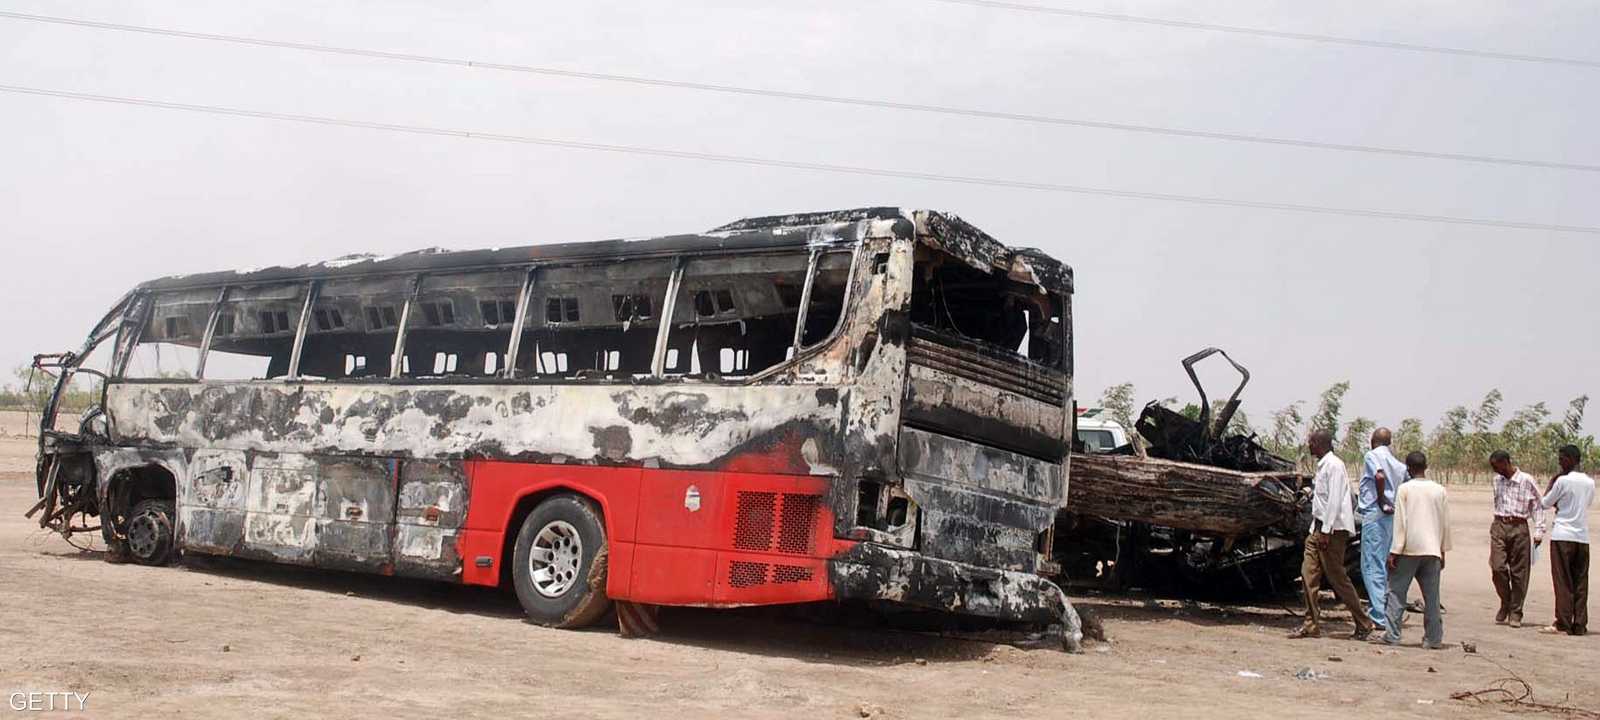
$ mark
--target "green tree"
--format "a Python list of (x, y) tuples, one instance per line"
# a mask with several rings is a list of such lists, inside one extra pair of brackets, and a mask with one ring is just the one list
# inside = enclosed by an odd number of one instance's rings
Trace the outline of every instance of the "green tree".
[(1136, 393), (1134, 384), (1130, 382), (1124, 382), (1107, 388), (1102, 394), (1100, 400), (1100, 405), (1110, 418), (1131, 431), (1135, 421), (1134, 412), (1136, 400)]
[(1225, 432), (1227, 434), (1247, 436), (1255, 435), (1256, 431), (1250, 422), (1248, 417), (1243, 409), (1238, 409), (1230, 420)]
[(1589, 399), (1589, 395), (1582, 395), (1570, 401), (1562, 422), (1562, 429), (1563, 439), (1568, 442), (1574, 442), (1582, 437), (1582, 427), (1587, 403)]
[(1317, 409), (1312, 418), (1310, 430), (1315, 431), (1325, 431), (1336, 434), (1340, 427), (1343, 400), (1350, 387), (1350, 383), (1346, 381), (1341, 381), (1329, 387), (1321, 393)]
[(1265, 445), (1272, 452), (1284, 457), (1293, 458), (1298, 456), (1302, 431), (1305, 420), (1301, 411), (1303, 401), (1295, 401), (1271, 414), (1271, 427)]
[(1358, 416), (1350, 421), (1344, 428), (1342, 437), (1338, 446), (1338, 455), (1348, 464), (1354, 464), (1359, 462), (1370, 445), (1370, 436), (1376, 426), (1374, 421), (1366, 417)]
[(1409, 417), (1402, 420), (1394, 432), (1392, 448), (1396, 455), (1402, 459), (1410, 452), (1419, 450), (1428, 451), (1426, 438), (1424, 436), (1422, 421), (1415, 417)]
[(1469, 452), (1469, 423), (1470, 413), (1465, 406), (1455, 406), (1445, 413), (1429, 439), (1427, 452), (1430, 456), (1430, 465), (1441, 469), (1443, 476), (1448, 478), (1451, 473), (1460, 469)]
[(1493, 443), (1497, 449), (1503, 449), (1509, 452), (1521, 462), (1526, 462), (1544, 454), (1544, 451), (1555, 438), (1547, 422), (1550, 412), (1543, 401), (1517, 410), (1506, 422), (1498, 434), (1497, 440)]
[(1503, 395), (1498, 389), (1491, 389), (1480, 402), (1477, 408), (1471, 412), (1469, 419), (1471, 430), (1468, 453), (1475, 459), (1480, 458), (1486, 459), (1488, 455), (1498, 448), (1494, 446), (1499, 440), (1493, 431), (1493, 426), (1501, 414)]

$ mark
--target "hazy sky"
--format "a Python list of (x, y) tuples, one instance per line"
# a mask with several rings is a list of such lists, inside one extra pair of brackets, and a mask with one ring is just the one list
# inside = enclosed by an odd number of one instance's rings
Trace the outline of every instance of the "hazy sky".
[[(1497, 386), (1510, 409), (1541, 400), (1557, 411), (1578, 393), (1598, 396), (1587, 429), (1600, 432), (1600, 236), (1214, 207), (637, 156), (232, 117), (0, 93), (0, 244), (6, 252), (0, 361), (11, 367), (34, 352), (72, 348), (112, 301), (136, 283), (163, 274), (305, 262), (361, 251), (486, 247), (700, 231), (743, 216), (885, 204), (954, 211), (1008, 244), (1039, 246), (1075, 267), (1078, 389), (1087, 402), (1112, 382), (1135, 381), (1142, 397), (1192, 397), (1177, 360), (1204, 345), (1220, 345), (1255, 373), (1244, 407), (1254, 421), (1339, 379), (1353, 382), (1346, 409), (1391, 424), (1410, 414), (1428, 420)], [(4, 2), (1, 10), (465, 59), (1319, 141), (1600, 164), (1600, 69), (1360, 48), (910, 0), (599, 2)], [(974, 119), (339, 56), (0, 19), (0, 84), (380, 122), (803, 161), (1144, 191), (1572, 225), (1600, 225), (1600, 173), (1471, 164)], [(1600, 6), (1591, 0), (1521, 3), (1470, 0), (1354, 3), (1035, 0), (1037, 4), (1443, 46), (1600, 60)]]

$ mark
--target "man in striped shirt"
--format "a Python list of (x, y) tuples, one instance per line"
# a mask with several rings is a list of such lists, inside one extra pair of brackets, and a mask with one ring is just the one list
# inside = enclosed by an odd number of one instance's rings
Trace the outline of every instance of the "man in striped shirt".
[[(1509, 452), (1498, 450), (1490, 455), (1490, 464), (1495, 472), (1493, 494), (1493, 520), (1490, 530), (1490, 562), (1493, 584), (1501, 601), (1494, 622), (1518, 628), (1522, 625), (1524, 600), (1528, 591), (1532, 548), (1544, 541), (1545, 521), (1540, 492), (1533, 477), (1513, 464)], [(1530, 518), (1535, 526), (1531, 534), (1529, 527)]]

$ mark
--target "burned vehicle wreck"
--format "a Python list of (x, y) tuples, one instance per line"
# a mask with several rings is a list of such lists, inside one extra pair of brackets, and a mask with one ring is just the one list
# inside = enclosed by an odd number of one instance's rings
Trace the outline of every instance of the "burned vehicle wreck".
[[(41, 425), (38, 518), (62, 534), (99, 528), (112, 557), (153, 565), (196, 553), (513, 588), (531, 620), (564, 628), (593, 623), (615, 604), (734, 606), (853, 600), (1058, 627), (1069, 647), (1080, 639), (1077, 616), (1059, 587), (1038, 573), (1049, 566), (1054, 520), (1066, 500), (1071, 420), (1071, 268), (1036, 251), (1009, 248), (957, 217), (928, 210), (864, 209), (742, 220), (702, 234), (459, 252), (427, 251), (388, 257), (350, 257), (314, 265), (169, 277), (140, 284), (112, 308), (77, 351), (35, 359), (58, 374), (56, 389)], [(104, 374), (100, 402), (77, 427), (57, 428), (56, 403), (78, 373)], [(111, 357), (103, 371), (83, 364), (98, 349)]]
[[(1078, 454), (1073, 461), (1073, 479), (1068, 505), (1057, 522), (1056, 543), (1062, 583), (1072, 588), (1137, 589), (1189, 598), (1237, 599), (1295, 593), (1310, 515), (1310, 477), (1291, 461), (1268, 452), (1252, 436), (1228, 432), (1250, 373), (1217, 348), (1206, 348), (1181, 362), (1199, 395), (1198, 417), (1192, 418), (1154, 401), (1145, 406), (1135, 424), (1138, 437), (1127, 445)], [(1195, 372), (1195, 364), (1214, 355), (1225, 359), (1240, 375), (1240, 383), (1215, 412)], [(1358, 564), (1358, 546), (1347, 556)]]

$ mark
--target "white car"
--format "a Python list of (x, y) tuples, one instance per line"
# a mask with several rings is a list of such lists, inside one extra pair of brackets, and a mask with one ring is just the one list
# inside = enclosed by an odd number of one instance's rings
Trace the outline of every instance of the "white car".
[(1119, 423), (1105, 416), (1100, 408), (1079, 409), (1076, 426), (1076, 439), (1083, 444), (1085, 452), (1094, 453), (1107, 452), (1130, 443), (1126, 428)]

